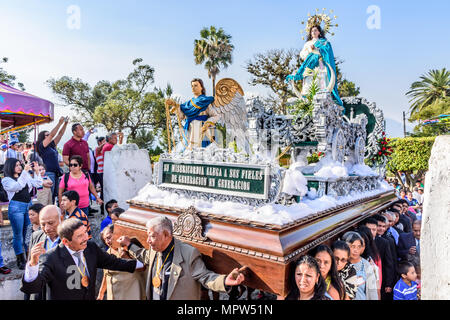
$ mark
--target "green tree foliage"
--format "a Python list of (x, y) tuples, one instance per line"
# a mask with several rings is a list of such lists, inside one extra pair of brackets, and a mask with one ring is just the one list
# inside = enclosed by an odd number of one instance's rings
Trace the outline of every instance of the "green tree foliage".
[(232, 52), (234, 47), (231, 43), (231, 35), (225, 33), (222, 28), (217, 29), (214, 25), (209, 28), (204, 27), (200, 32), (201, 39), (194, 40), (194, 52), (193, 52), (196, 64), (200, 64), (205, 63), (205, 68), (208, 72), (208, 77), (212, 79), (213, 89), (213, 94), (215, 94), (215, 85), (216, 77), (219, 73), (221, 67), (226, 68), (232, 63)]
[(14, 87), (17, 83), (17, 86), (23, 91), (25, 91), (25, 88), (22, 82), (16, 82), (16, 76), (13, 75), (8, 73), (3, 67), (2, 64), (4, 64), (8, 62), (8, 58), (6, 57), (4, 57), (0, 59), (0, 82), (1, 82)]
[(387, 164), (387, 169), (390, 171), (401, 181), (399, 172), (404, 172), (406, 176), (406, 181), (409, 186), (414, 185), (414, 180), (413, 175), (420, 176), (428, 170), (428, 164), (435, 137), (416, 138), (410, 137), (405, 138), (397, 138), (391, 139), (390, 146), (393, 150), (391, 157)]
[[(142, 59), (135, 59), (133, 63), (134, 69), (125, 79), (121, 79), (114, 82), (100, 81), (93, 87), (79, 79), (74, 80), (66, 76), (59, 79), (51, 79), (46, 82), (54, 93), (65, 106), (70, 106), (76, 113), (75, 120), (88, 127), (98, 124), (102, 125), (109, 131), (127, 131), (129, 142), (133, 141), (141, 147), (149, 148), (155, 141), (156, 137), (165, 126), (164, 92), (158, 89), (149, 86), (154, 82), (154, 68), (144, 63)], [(166, 90), (171, 91), (170, 85)]]
[(427, 74), (420, 77), (421, 81), (416, 81), (412, 83), (410, 89), (406, 94), (410, 99), (411, 107), (410, 105), (411, 116), (410, 121), (423, 120), (419, 114), (428, 108), (446, 97), (450, 96), (450, 72), (444, 68), (440, 70), (430, 70)]
[[(301, 61), (298, 50), (293, 49), (289, 50), (279, 49), (275, 49), (262, 53), (254, 54), (253, 60), (246, 61), (246, 69), (252, 76), (249, 82), (249, 84), (254, 86), (259, 84), (268, 87), (275, 94), (278, 99), (278, 104), (275, 109), (277, 113), (287, 114), (287, 102), (289, 98), (295, 97), (294, 93), (291, 89), (289, 84), (285, 82), (286, 77), (296, 71), (301, 66)], [(299, 90), (301, 90), (301, 82), (297, 82)]]
[[(409, 119), (420, 120), (437, 119), (441, 115), (446, 115), (450, 114), (450, 97), (446, 97), (437, 101), (428, 107), (417, 113)], [(412, 134), (413, 137), (438, 136), (436, 135), (450, 134), (450, 121), (442, 121), (435, 123), (429, 123), (425, 124), (420, 121), (418, 125), (416, 125)]]

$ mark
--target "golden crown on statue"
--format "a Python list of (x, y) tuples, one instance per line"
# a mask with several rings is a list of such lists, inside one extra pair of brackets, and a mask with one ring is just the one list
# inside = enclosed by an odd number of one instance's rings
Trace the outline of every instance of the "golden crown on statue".
[[(324, 34), (330, 33), (333, 37), (334, 33), (335, 32), (330, 32), (331, 28), (334, 27), (338, 27), (338, 24), (332, 24), (332, 20), (336, 20), (337, 16), (330, 17), (329, 15), (325, 13), (326, 9), (324, 7), (321, 14), (319, 9), (316, 9), (316, 14), (312, 16), (309, 12), (308, 15), (308, 19), (306, 22), (306, 26), (304, 30), (301, 30), (301, 34), (305, 33), (307, 37), (310, 33), (311, 28), (314, 26), (321, 26), (322, 29)], [(301, 21), (301, 24), (304, 25), (306, 21)], [(330, 10), (330, 14), (332, 14), (334, 10)], [(302, 39), (305, 40), (305, 36), (302, 36)]]

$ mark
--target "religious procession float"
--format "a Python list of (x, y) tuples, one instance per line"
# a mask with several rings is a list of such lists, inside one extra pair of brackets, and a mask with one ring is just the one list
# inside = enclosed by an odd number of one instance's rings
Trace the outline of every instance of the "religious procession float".
[[(383, 112), (374, 104), (360, 97), (340, 98), (337, 90), (335, 61), (331, 45), (325, 35), (330, 32), (331, 20), (326, 13), (318, 13), (307, 20), (305, 30), (309, 38), (300, 53), (303, 63), (296, 73), (286, 78), (299, 98), (295, 101), (310, 102), (310, 110), (300, 116), (278, 115), (257, 96), (245, 100), (242, 88), (235, 80), (227, 78), (217, 82), (214, 97), (206, 96), (202, 81), (196, 78), (191, 82), (194, 98), (182, 104), (169, 98), (166, 103), (168, 117), (169, 152), (162, 154), (154, 170), (154, 178), (129, 203), (130, 207), (115, 224), (115, 237), (125, 234), (137, 239), (146, 247), (146, 222), (153, 217), (164, 216), (173, 220), (175, 237), (191, 244), (201, 252), (207, 267), (219, 273), (227, 273), (234, 268), (247, 266), (245, 286), (282, 296), (287, 295), (292, 262), (319, 244), (331, 242), (362, 220), (388, 207), (395, 200), (394, 191), (384, 180), (383, 164), (371, 168), (363, 161), (381, 153), (380, 141), (384, 130)], [(279, 157), (290, 154), (290, 164), (281, 167)], [(313, 163), (307, 159), (314, 155), (320, 160)]]

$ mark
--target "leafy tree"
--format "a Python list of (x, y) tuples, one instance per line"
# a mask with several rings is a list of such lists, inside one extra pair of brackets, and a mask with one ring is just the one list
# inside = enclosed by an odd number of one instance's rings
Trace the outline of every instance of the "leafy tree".
[(154, 68), (144, 63), (142, 59), (133, 60), (134, 70), (125, 78), (111, 83), (107, 81), (100, 81), (93, 87), (79, 79), (74, 80), (68, 77), (62, 77), (58, 79), (51, 79), (46, 82), (64, 105), (72, 107), (76, 114), (75, 119), (88, 127), (97, 124), (101, 124), (109, 131), (128, 131), (130, 141), (134, 141), (140, 146), (144, 146), (148, 148), (154, 143), (156, 135), (159, 129), (165, 126), (165, 119), (164, 98), (159, 89), (150, 90), (150, 86), (154, 81)]
[(410, 89), (406, 94), (410, 99), (411, 121), (421, 119), (418, 114), (435, 103), (444, 98), (450, 96), (450, 72), (444, 68), (440, 70), (430, 70), (427, 74), (420, 77), (421, 81), (416, 81), (412, 83)]
[[(429, 120), (438, 119), (439, 115), (450, 114), (450, 97), (446, 97), (438, 100), (428, 107), (423, 109), (419, 112), (410, 117), (409, 121), (415, 120)], [(420, 121), (418, 125), (416, 125), (412, 134), (413, 137), (436, 136), (450, 133), (450, 122), (448, 118), (447, 121), (441, 121), (434, 123), (424, 123)]]
[(203, 28), (200, 32), (201, 39), (195, 40), (194, 43), (194, 56), (196, 64), (200, 64), (205, 63), (205, 68), (208, 72), (208, 77), (212, 79), (213, 89), (213, 94), (215, 94), (215, 85), (216, 77), (220, 71), (220, 67), (227, 68), (232, 62), (232, 52), (234, 48), (230, 41), (231, 39), (231, 35), (226, 34), (222, 28), (216, 29), (215, 25), (208, 28)]
[(387, 164), (387, 169), (390, 171), (401, 181), (399, 172), (404, 172), (406, 177), (406, 184), (410, 186), (414, 185), (415, 180), (414, 177), (421, 176), (428, 170), (428, 164), (435, 137), (418, 138), (408, 137), (406, 138), (397, 138), (391, 139), (390, 146), (393, 150), (391, 157)]
[[(8, 58), (6, 57), (4, 57), (0, 59), (0, 82), (2, 82), (6, 84), (14, 87), (16, 84), (16, 76), (13, 75), (8, 73), (7, 71), (3, 69), (2, 64), (4, 64), (8, 62)], [(22, 82), (17, 82), (17, 86), (23, 91), (25, 91), (25, 88)]]
[[(289, 84), (285, 82), (286, 77), (296, 71), (301, 66), (301, 61), (298, 50), (292, 49), (288, 50), (280, 49), (274, 49), (266, 52), (255, 54), (253, 60), (246, 61), (246, 69), (252, 76), (249, 82), (249, 84), (254, 86), (259, 84), (268, 87), (275, 94), (278, 99), (278, 104), (276, 107), (276, 112), (287, 113), (287, 102), (289, 98), (295, 97), (294, 93), (291, 89)], [(297, 82), (299, 90), (301, 90), (301, 82)]]

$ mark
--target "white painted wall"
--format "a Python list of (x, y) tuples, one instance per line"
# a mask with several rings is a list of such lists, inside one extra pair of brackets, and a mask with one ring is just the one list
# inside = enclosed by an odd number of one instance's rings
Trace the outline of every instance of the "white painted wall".
[(429, 163), (429, 170), (426, 175), (425, 182), (424, 199), (421, 236), (421, 257), (422, 289), (422, 300), (446, 300), (450, 299), (450, 176), (450, 135), (437, 137), (433, 146)]

